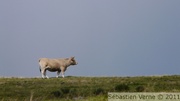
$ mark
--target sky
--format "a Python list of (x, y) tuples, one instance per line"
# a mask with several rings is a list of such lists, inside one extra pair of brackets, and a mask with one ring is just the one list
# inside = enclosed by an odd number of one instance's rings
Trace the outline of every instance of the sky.
[[(74, 56), (77, 62), (78, 60), (78, 65), (69, 67), (65, 73), (65, 76), (142, 76), (165, 75), (180, 75), (180, 18), (180, 0), (52, 0), (1, 0), (0, 3), (0, 77), (36, 77), (40, 76), (38, 60), (43, 57), (50, 58), (64, 58)], [(47, 72), (48, 76), (52, 77), (56, 76), (57, 73)]]

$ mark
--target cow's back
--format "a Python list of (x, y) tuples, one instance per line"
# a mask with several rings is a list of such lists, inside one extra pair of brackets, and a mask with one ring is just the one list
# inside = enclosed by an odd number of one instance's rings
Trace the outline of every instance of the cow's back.
[(41, 65), (46, 66), (47, 68), (47, 66), (51, 68), (57, 68), (58, 67), (59, 69), (60, 65), (61, 64), (59, 64), (57, 59), (50, 59), (46, 58), (42, 58), (39, 60), (40, 64)]

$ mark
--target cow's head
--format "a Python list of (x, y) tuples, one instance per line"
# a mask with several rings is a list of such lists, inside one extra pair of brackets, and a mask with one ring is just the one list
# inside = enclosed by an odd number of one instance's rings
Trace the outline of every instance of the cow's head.
[(75, 57), (70, 57), (69, 60), (71, 65), (77, 65), (78, 64), (75, 59)]

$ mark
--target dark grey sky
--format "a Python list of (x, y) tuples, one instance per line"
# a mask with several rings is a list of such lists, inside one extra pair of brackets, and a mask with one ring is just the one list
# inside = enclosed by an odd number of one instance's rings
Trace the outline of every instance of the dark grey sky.
[[(179, 48), (180, 40), (180, 9), (180, 0), (110, 0), (55, 0), (51, 1), (47, 0), (1, 0), (0, 3), (0, 76), (16, 76), (31, 77), (40, 76), (38, 65), (38, 58), (45, 57), (54, 58), (75, 56), (79, 64), (71, 67), (66, 71), (65, 75), (82, 76), (129, 76), (152, 75), (162, 75), (166, 74), (170, 75), (179, 74), (180, 68), (180, 46)], [(57, 74), (48, 72), (48, 76), (54, 76)]]

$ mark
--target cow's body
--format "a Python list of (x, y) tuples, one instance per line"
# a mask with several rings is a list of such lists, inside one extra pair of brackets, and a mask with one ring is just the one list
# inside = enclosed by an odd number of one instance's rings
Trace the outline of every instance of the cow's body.
[(73, 58), (75, 57), (70, 57), (72, 58), (62, 58), (56, 59), (42, 58), (39, 59), (40, 72), (42, 73), (42, 78), (49, 78), (46, 74), (46, 70), (53, 72), (56, 72), (57, 70), (57, 76), (58, 78), (61, 71), (63, 79), (64, 77), (64, 72), (66, 71), (67, 67), (69, 67), (71, 65), (77, 65), (77, 63), (75, 59)]

